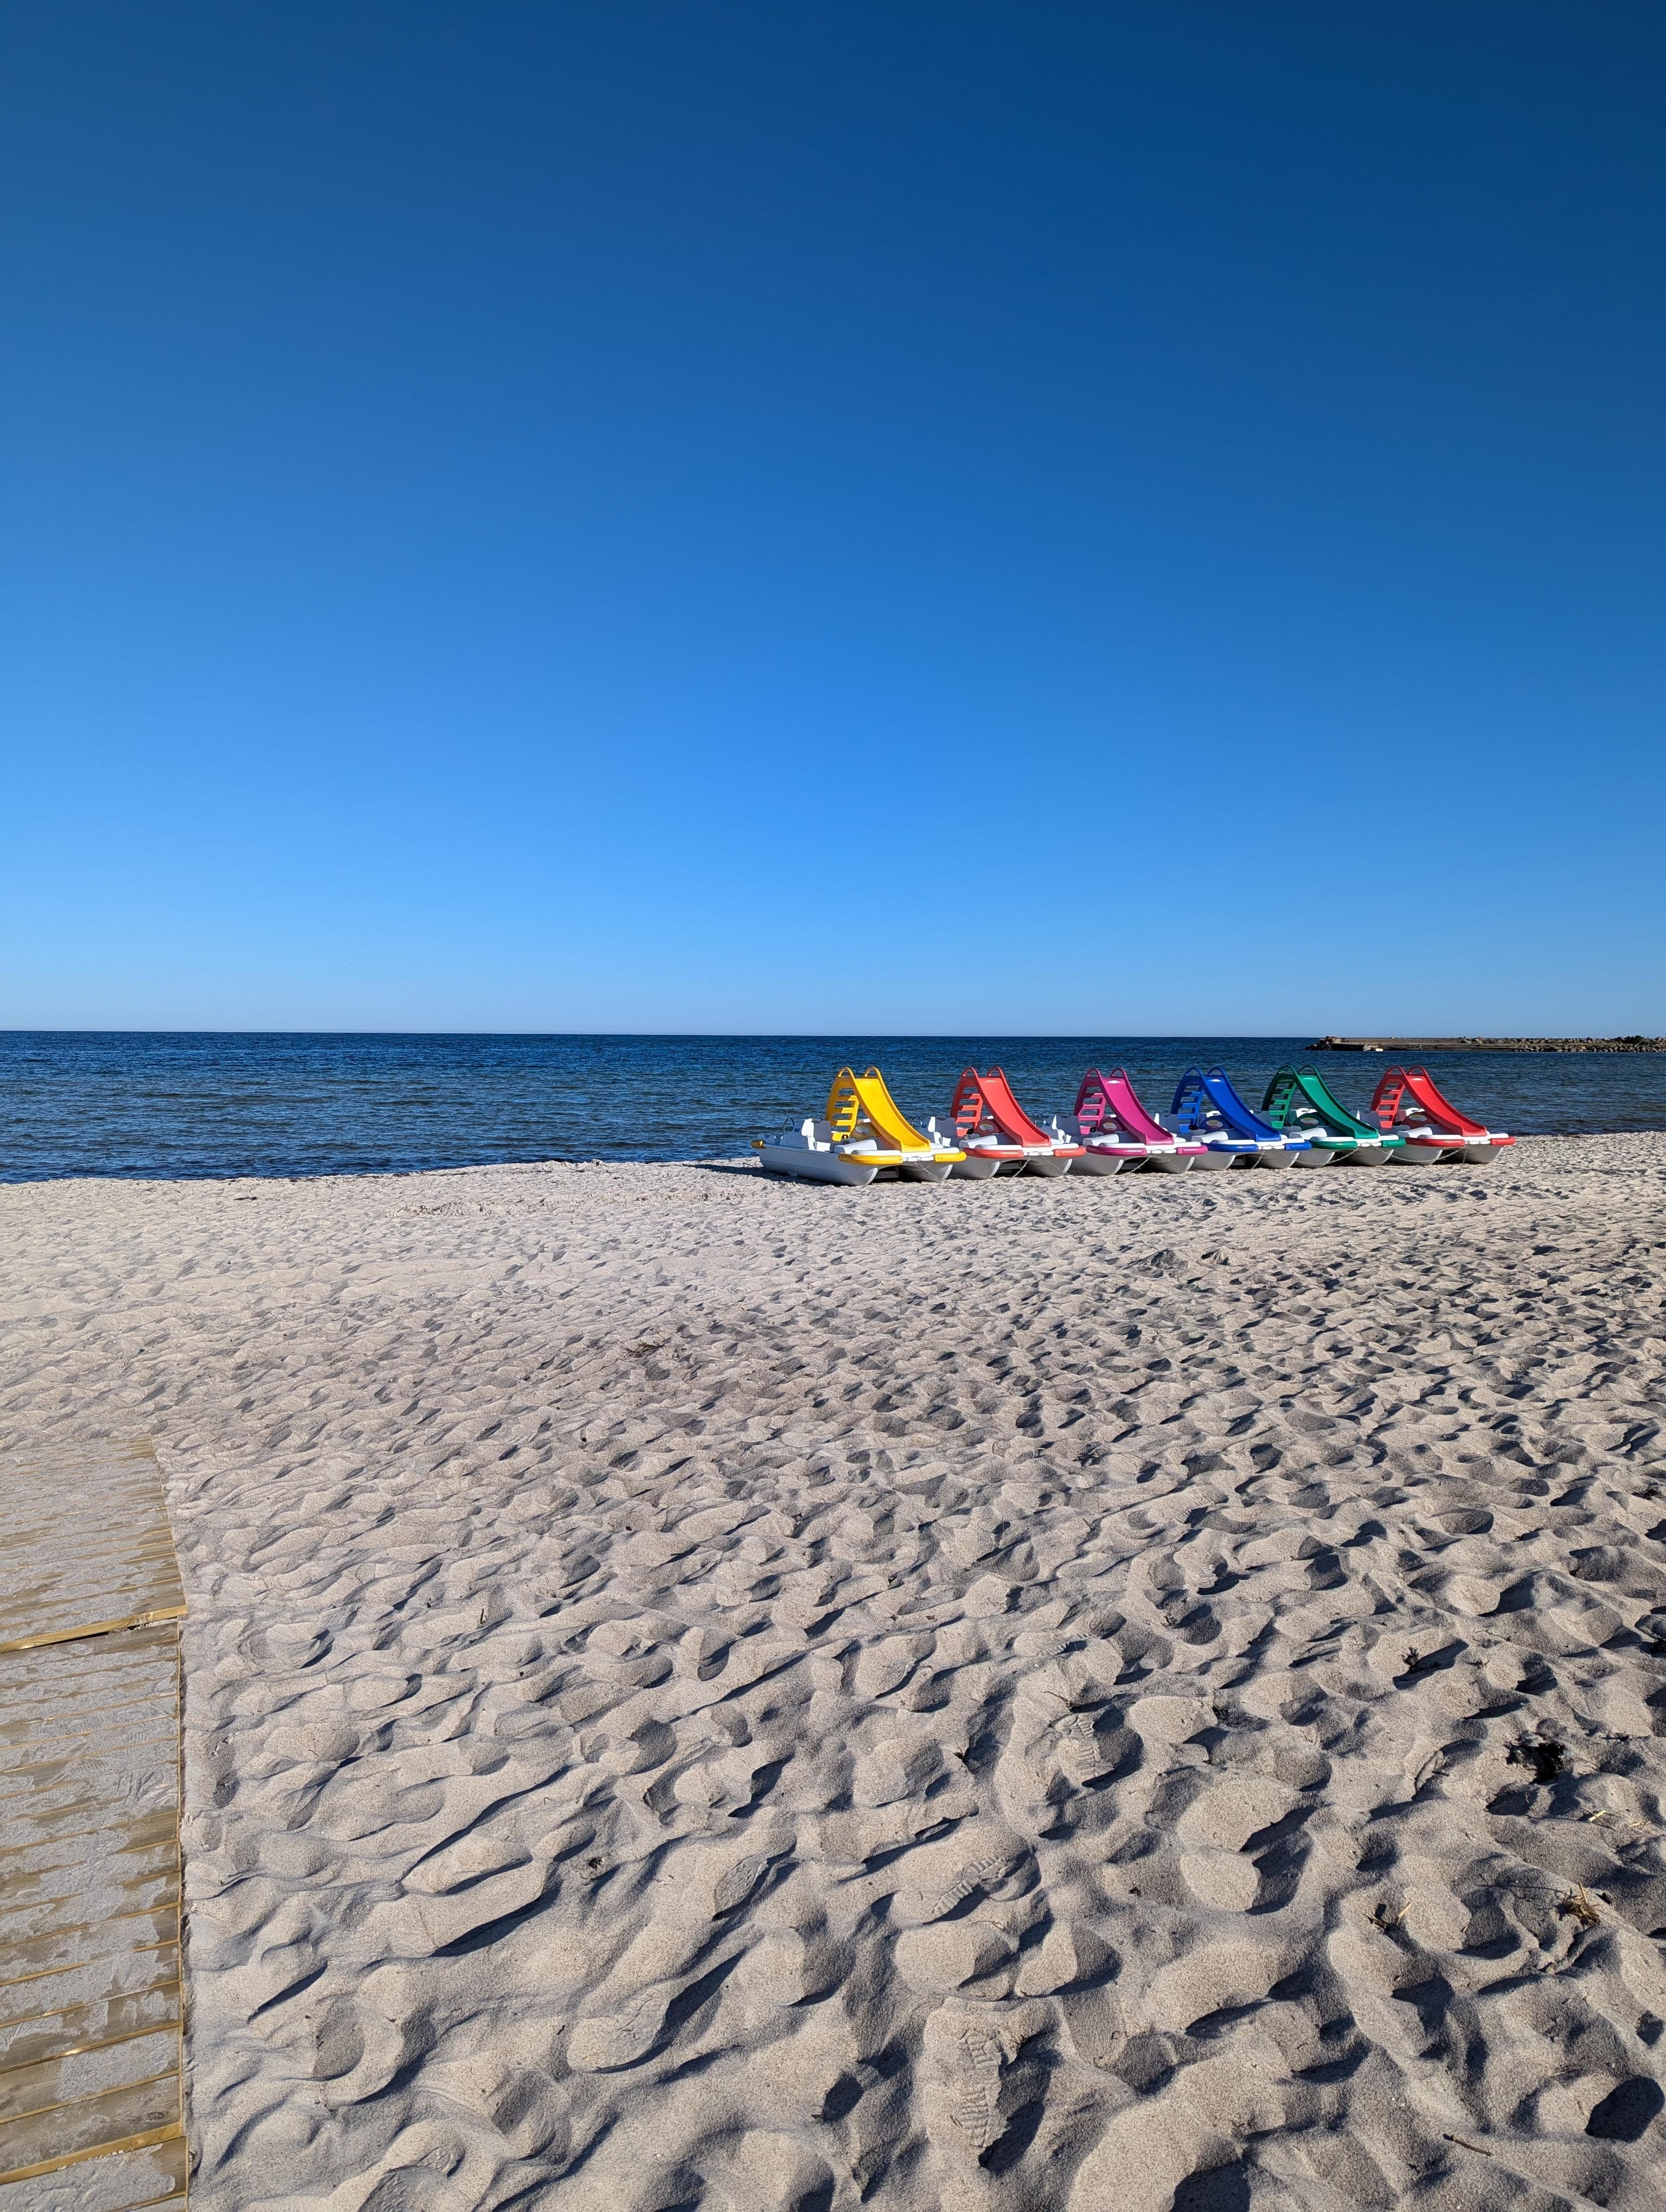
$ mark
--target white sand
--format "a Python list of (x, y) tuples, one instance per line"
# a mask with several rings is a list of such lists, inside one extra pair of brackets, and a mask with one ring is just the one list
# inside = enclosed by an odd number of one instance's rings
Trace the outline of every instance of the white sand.
[(192, 2107), (200, 2212), (301, 2206), (444, 2212), (475, 2208), (1052, 2208), (1661, 2206), (1666, 2062), (1666, 1448), (1661, 1436), (1666, 1137), (1531, 1141), (1500, 1166), (824, 1191), (697, 1168), (525, 1169), (292, 1184), (67, 1184), (0, 1189), (1, 1444), (149, 1431), (165, 1465), (185, 1579)]

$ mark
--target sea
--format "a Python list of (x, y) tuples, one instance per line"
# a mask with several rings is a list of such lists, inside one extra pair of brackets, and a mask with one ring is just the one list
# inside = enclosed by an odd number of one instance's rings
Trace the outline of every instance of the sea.
[[(903, 1109), (915, 1118), (945, 1110), (962, 1068), (1002, 1066), (1032, 1115), (1068, 1109), (1086, 1069), (1126, 1066), (1147, 1106), (1161, 1110), (1188, 1066), (1222, 1065), (1253, 1105), (1280, 1064), (1313, 1060), (1346, 1106), (1362, 1109), (1387, 1060), (1371, 1054), (1310, 1052), (1309, 1039), (1256, 1037), (274, 1034), (0, 1031), (0, 1181), (73, 1177), (185, 1178), (398, 1173), (506, 1162), (729, 1159), (748, 1152), (752, 1138), (823, 1109), (830, 1079), (842, 1066), (879, 1066)], [(1437, 1082), (1458, 1107), (1489, 1125), (1523, 1133), (1666, 1130), (1666, 1055), (1450, 1053), (1431, 1057)]]

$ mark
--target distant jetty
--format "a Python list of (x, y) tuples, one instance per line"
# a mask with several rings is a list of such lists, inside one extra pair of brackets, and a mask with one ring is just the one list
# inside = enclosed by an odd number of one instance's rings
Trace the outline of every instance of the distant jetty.
[(1607, 1038), (1490, 1037), (1471, 1036), (1425, 1037), (1345, 1037), (1329, 1035), (1316, 1041), (1308, 1049), (1319, 1051), (1377, 1052), (1408, 1055), (1444, 1051), (1478, 1051), (1535, 1053), (1666, 1053), (1666, 1038), (1633, 1035)]

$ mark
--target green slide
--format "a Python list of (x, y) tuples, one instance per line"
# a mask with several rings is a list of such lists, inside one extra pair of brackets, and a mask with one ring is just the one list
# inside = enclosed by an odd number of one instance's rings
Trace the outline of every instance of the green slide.
[(1263, 1101), (1262, 1114), (1274, 1127), (1307, 1137), (1310, 1144), (1331, 1150), (1344, 1164), (1380, 1164), (1389, 1159), (1403, 1141), (1355, 1117), (1337, 1101), (1317, 1071), (1310, 1066), (1281, 1068), (1269, 1084)]

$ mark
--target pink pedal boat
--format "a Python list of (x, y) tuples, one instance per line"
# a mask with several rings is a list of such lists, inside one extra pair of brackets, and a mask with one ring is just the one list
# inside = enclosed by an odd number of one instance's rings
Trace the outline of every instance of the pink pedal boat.
[(1073, 1134), (1084, 1149), (1075, 1171), (1104, 1176), (1130, 1169), (1146, 1169), (1170, 1173), (1187, 1170), (1195, 1164), (1213, 1166), (1215, 1160), (1204, 1145), (1177, 1136), (1157, 1122), (1142, 1104), (1125, 1069), (1118, 1067), (1108, 1077), (1097, 1069), (1090, 1070), (1080, 1084), (1072, 1115), (1055, 1118), (1054, 1126), (1061, 1136)]
[(1408, 1163), (1459, 1159), (1474, 1164), (1488, 1164), (1517, 1141), (1511, 1134), (1490, 1130), (1463, 1115), (1444, 1098), (1426, 1070), (1394, 1066), (1385, 1071), (1374, 1092), (1370, 1110), (1383, 1133), (1402, 1135), (1405, 1140), (1396, 1157)]

